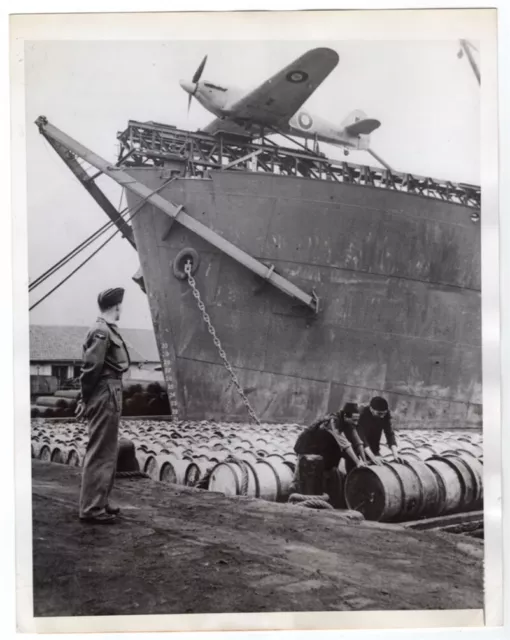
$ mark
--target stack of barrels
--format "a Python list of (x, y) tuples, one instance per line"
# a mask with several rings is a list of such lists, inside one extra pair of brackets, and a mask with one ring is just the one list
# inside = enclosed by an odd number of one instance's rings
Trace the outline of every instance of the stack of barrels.
[[(130, 423), (127, 419), (121, 423), (120, 435), (134, 442), (140, 469), (155, 480), (194, 487), (201, 482), (203, 487), (229, 495), (245, 495), (273, 501), (285, 501), (288, 497), (296, 463), (296, 456), (292, 449), (300, 429), (299, 425), (261, 425), (255, 429), (252, 425), (235, 423), (191, 422), (167, 423), (147, 420)], [(32, 437), (32, 457), (44, 460), (71, 464), (82, 464), (87, 438), (85, 425), (79, 423), (49, 424), (42, 420), (33, 420)]]
[(135, 380), (131, 379), (124, 384), (123, 397), (123, 415), (128, 416), (141, 416), (170, 415), (170, 407), (167, 394), (162, 383), (154, 381)]
[(297, 458), (291, 448), (300, 429), (299, 425), (281, 425), (277, 427), (278, 435), (274, 435), (275, 425), (261, 425), (256, 429), (250, 425), (235, 423), (215, 423), (204, 421), (199, 423), (181, 422), (169, 428), (161, 423), (149, 424), (141, 428), (137, 425), (125, 431), (124, 436), (134, 442), (140, 467), (155, 480), (191, 486), (198, 486), (229, 495), (245, 495), (273, 501), (285, 501), (288, 496)]
[(82, 464), (87, 442), (87, 435), (85, 425), (74, 423), (70, 423), (55, 425), (49, 425), (43, 421), (39, 420), (34, 420), (32, 426), (31, 451), (32, 457), (38, 459), (49, 462), (53, 462), (75, 466), (81, 466)]
[[(171, 412), (167, 394), (162, 383), (155, 381), (136, 380), (132, 379), (125, 382), (123, 392), (123, 416), (169, 416)], [(34, 405), (31, 406), (31, 418), (55, 418), (72, 417), (75, 411), (79, 390), (72, 390), (57, 390), (54, 395), (46, 395), (37, 397)]]
[(37, 396), (35, 404), (31, 406), (31, 418), (45, 417), (47, 418), (58, 417), (68, 417), (73, 416), (76, 408), (76, 401), (79, 391), (75, 390), (58, 390), (52, 395)]
[[(302, 427), (296, 424), (269, 424), (255, 425), (209, 421), (172, 423), (150, 420), (133, 421), (123, 420), (121, 424), (121, 436), (133, 442), (140, 468), (154, 480), (189, 486), (196, 486), (229, 495), (244, 495), (272, 501), (287, 501), (297, 461), (293, 448)], [(384, 445), (380, 446), (384, 465), (353, 470), (344, 480), (344, 495), (348, 508), (360, 511), (369, 520), (396, 522), (481, 509), (483, 500), (482, 465), (482, 435), (476, 431), (398, 431), (399, 452), (403, 462), (396, 464), (389, 449)], [(41, 419), (32, 421), (32, 456), (44, 460), (78, 465), (82, 463), (87, 440), (86, 427), (83, 423), (48, 423)]]

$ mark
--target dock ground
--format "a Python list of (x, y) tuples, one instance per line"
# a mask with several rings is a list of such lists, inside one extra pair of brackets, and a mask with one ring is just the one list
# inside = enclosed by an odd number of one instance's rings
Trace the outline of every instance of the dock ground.
[(144, 479), (117, 479), (112, 499), (122, 508), (122, 519), (112, 526), (85, 525), (76, 518), (81, 469), (33, 460), (34, 616), (147, 615), (151, 614), (438, 609), (478, 609), (483, 607), (483, 544), (478, 540), (458, 535), (408, 530), (371, 523), (348, 523), (340, 512), (311, 510), (293, 505), (281, 505), (248, 498), (227, 498), (220, 494), (175, 486)]

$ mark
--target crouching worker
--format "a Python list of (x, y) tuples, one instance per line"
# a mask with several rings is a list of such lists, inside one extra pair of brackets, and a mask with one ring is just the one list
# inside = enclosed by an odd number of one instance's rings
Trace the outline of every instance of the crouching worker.
[[(317, 420), (300, 434), (293, 449), (298, 456), (309, 455), (320, 455), (323, 460), (323, 490), (329, 495), (332, 506), (336, 508), (341, 508), (345, 507), (343, 495), (343, 478), (338, 466), (343, 456), (352, 463), (352, 467), (365, 466), (364, 450), (362, 442), (358, 436), (352, 422), (352, 416), (359, 412), (355, 403), (347, 403), (341, 411), (321, 418)], [(293, 491), (300, 491), (299, 464), (298, 460), (293, 486)]]

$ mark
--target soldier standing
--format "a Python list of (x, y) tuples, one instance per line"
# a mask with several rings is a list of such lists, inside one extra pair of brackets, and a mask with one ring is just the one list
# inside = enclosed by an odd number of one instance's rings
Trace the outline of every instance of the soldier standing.
[(114, 523), (120, 510), (109, 505), (109, 497), (114, 483), (117, 461), (119, 425), (122, 407), (122, 375), (129, 369), (130, 363), (128, 350), (119, 332), (116, 324), (120, 318), (124, 289), (116, 288), (104, 291), (98, 295), (98, 303), (100, 314), (87, 336), (83, 349), (83, 364), (80, 378), (81, 388), (81, 397), (76, 411), (77, 418), (85, 417), (89, 424), (89, 439), (83, 466), (79, 511), (80, 521), (105, 524)]

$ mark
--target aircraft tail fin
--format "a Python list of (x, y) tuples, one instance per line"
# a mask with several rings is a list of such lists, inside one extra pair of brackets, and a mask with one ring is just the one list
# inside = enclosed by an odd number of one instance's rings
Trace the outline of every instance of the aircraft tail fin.
[(381, 125), (380, 121), (367, 117), (366, 113), (361, 110), (354, 110), (347, 116), (341, 124), (341, 126), (349, 136), (356, 137), (361, 135), (365, 136), (369, 135)]

